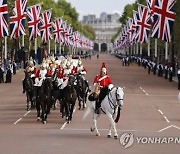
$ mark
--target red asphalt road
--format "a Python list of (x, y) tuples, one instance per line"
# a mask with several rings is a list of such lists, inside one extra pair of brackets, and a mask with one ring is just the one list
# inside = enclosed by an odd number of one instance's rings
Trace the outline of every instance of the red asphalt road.
[[(0, 84), (0, 153), (3, 154), (54, 154), (58, 153), (59, 154), (104, 154), (135, 153), (150, 154), (154, 153), (161, 154), (177, 154), (180, 150), (180, 144), (171, 143), (169, 144), (146, 144), (138, 143), (136, 139), (134, 140), (134, 144), (130, 147), (126, 149), (119, 143), (119, 139), (107, 138), (109, 124), (105, 115), (103, 115), (99, 118), (98, 125), (101, 135), (100, 137), (95, 136), (95, 133), (90, 132), (90, 128), (92, 124), (91, 114), (84, 121), (82, 118), (85, 112), (77, 108), (74, 113), (72, 123), (65, 125), (65, 120), (60, 117), (58, 105), (57, 110), (51, 110), (51, 113), (48, 117), (48, 121), (46, 125), (36, 121), (36, 110), (26, 111), (26, 98), (24, 94), (22, 94), (22, 86), (23, 70), (14, 76), (11, 84), (6, 83)], [(178, 101), (177, 96), (179, 92), (177, 89), (177, 83), (168, 81), (163, 78), (152, 75), (148, 75), (147, 70), (134, 64), (127, 67), (121, 65), (121, 60), (113, 56), (105, 54), (101, 54), (98, 61), (94, 55), (91, 59), (83, 60), (84, 65), (88, 71), (86, 77), (91, 85), (95, 76), (99, 73), (102, 62), (105, 62), (107, 67), (108, 73), (110, 75), (115, 86), (125, 87), (125, 92), (124, 105), (121, 112), (121, 118), (117, 126), (119, 137), (124, 133), (129, 132), (133, 133), (135, 137), (180, 137), (180, 101)]]

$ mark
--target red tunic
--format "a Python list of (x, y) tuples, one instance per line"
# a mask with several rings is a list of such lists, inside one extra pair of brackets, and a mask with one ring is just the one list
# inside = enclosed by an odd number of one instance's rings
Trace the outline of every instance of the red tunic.
[(47, 70), (46, 78), (47, 77), (52, 77), (52, 71), (51, 70)]
[(57, 77), (61, 79), (64, 78), (64, 68), (63, 70), (59, 70), (57, 74)]
[(99, 83), (100, 85), (100, 89), (105, 88), (103, 87), (108, 87), (110, 83), (111, 85), (112, 83), (111, 78), (107, 75), (103, 76), (101, 75), (97, 75), (94, 80), (94, 83)]

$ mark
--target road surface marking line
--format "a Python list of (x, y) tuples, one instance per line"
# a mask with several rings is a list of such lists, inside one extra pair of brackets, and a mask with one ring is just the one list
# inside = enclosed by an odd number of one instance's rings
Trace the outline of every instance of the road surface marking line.
[[(68, 122), (65, 122), (60, 129), (63, 130), (65, 127), (67, 123)], [(73, 114), (75, 112), (77, 107), (75, 107), (73, 111)]]
[(159, 108), (158, 111), (159, 111), (162, 116), (163, 114), (163, 113)]
[(65, 127), (67, 123), (68, 122), (65, 122), (60, 129), (63, 130)]
[(165, 120), (169, 123), (170, 121), (166, 118), (168, 117), (164, 116)]
[(26, 116), (32, 111), (28, 111), (28, 112), (23, 115)]
[(22, 118), (19, 118), (14, 124), (16, 125), (18, 122), (22, 120)]
[(164, 128), (158, 131), (159, 132), (161, 132), (167, 129), (172, 127), (174, 125), (170, 125), (170, 126)]
[(180, 129), (180, 128), (175, 125), (171, 125), (174, 127), (178, 129)]
[(139, 87), (144, 94), (148, 96), (149, 94), (141, 87)]

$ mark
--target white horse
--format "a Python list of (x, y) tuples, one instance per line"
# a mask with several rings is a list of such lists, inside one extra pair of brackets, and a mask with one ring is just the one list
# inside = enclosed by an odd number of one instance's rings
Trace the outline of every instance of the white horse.
[(85, 113), (83, 119), (85, 119), (90, 112), (91, 110), (93, 121), (93, 126), (91, 128), (92, 133), (95, 129), (96, 133), (96, 136), (100, 136), (100, 134), (97, 127), (97, 119), (100, 115), (102, 113), (106, 114), (110, 123), (109, 133), (108, 133), (107, 137), (111, 138), (111, 132), (112, 128), (114, 131), (114, 138), (117, 139), (118, 137), (117, 131), (116, 129), (115, 122), (118, 122), (120, 114), (120, 110), (123, 104), (124, 88), (118, 87), (113, 87), (112, 89), (106, 96), (102, 101), (101, 104), (101, 108), (102, 112), (100, 114), (96, 114), (95, 111), (95, 101), (90, 101), (89, 103), (89, 107)]

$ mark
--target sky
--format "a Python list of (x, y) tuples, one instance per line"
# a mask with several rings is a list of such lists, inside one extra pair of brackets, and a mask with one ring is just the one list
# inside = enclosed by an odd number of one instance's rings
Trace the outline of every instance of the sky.
[(82, 18), (82, 16), (90, 14), (95, 14), (97, 18), (98, 17), (99, 17), (102, 12), (105, 12), (109, 14), (115, 13), (119, 13), (121, 15), (124, 9), (124, 8), (127, 4), (131, 4), (135, 2), (135, 0), (66, 0), (71, 3), (72, 7), (75, 7), (77, 12), (78, 12), (80, 16), (79, 15), (79, 20), (83, 19)]

